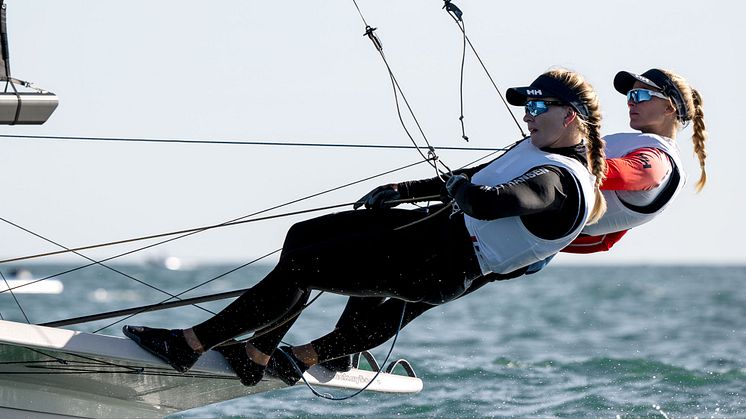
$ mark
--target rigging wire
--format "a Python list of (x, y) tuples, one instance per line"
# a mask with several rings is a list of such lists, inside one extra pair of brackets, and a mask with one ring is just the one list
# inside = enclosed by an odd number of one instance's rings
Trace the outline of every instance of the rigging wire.
[(463, 33), (463, 41), (461, 62), (460, 69), (459, 98), (460, 96), (460, 115), (459, 119), (461, 127), (463, 139), (468, 142), (469, 139), (465, 132), (464, 113), (464, 95), (463, 91), (464, 81), (464, 75), (466, 52), (466, 47), (467, 41), (465, 27), (465, 23), (462, 18), (462, 13), (460, 9), (448, 0), (445, 0), (445, 4), (442, 9), (445, 9), (457, 19), (456, 23), (459, 25)]
[[(436, 176), (441, 177), (441, 174), (450, 174), (451, 170), (443, 162), (439, 160), (434, 148), (430, 143), (404, 94), (384, 53), (382, 43), (374, 31), (378, 28), (371, 27), (367, 22), (356, 0), (352, 1), (365, 27), (365, 31), (364, 36), (368, 37), (374, 45), (386, 67), (392, 85), (397, 113), (399, 119), (402, 127), (412, 143), (424, 160), (429, 162), (436, 172)], [(422, 152), (406, 126), (401, 111), (399, 100), (400, 95), (419, 131), (422, 138), (427, 145), (429, 150), (427, 156)], [(446, 170), (446, 172), (439, 171), (437, 163), (439, 162)]]
[[(92, 265), (99, 265), (114, 272), (124, 276), (129, 279), (174, 298), (179, 298), (160, 288), (136, 278), (122, 271), (87, 256), (75, 250), (70, 249), (67, 247), (37, 233), (1, 217), (0, 220), (1, 220), (34, 236), (42, 239), (46, 241), (84, 258), (92, 262)], [(197, 305), (193, 306), (197, 308), (212, 314), (214, 315), (215, 313)], [(36, 280), (31, 283), (37, 282)]]
[(0, 277), (2, 277), (7, 289), (11, 294), (16, 303), (24, 317), (27, 323), (31, 324), (31, 323), (28, 317), (22, 307), (15, 293), (13, 293), (9, 283), (5, 276), (3, 275), (1, 271), (0, 272)]
[[(174, 232), (157, 234), (135, 238), (94, 245), (79, 247), (71, 250), (82, 250), (144, 240), (170, 236), (185, 233), (189, 233), (166, 241), (155, 243), (154, 245), (142, 248), (106, 259), (106, 261), (126, 255), (158, 245), (210, 229), (221, 227), (225, 225), (229, 225), (240, 224), (242, 220), (300, 202), (326, 194), (393, 173), (410, 168), (425, 162), (419, 161), (412, 163), (374, 175), (350, 182), (293, 200), (218, 224)], [(67, 253), (67, 250), (56, 251), (40, 254), (18, 257), (0, 260), (0, 264), (25, 260), (42, 257)], [(329, 207), (319, 208), (308, 210), (308, 212), (332, 208), (337, 206), (331, 206)], [(302, 212), (289, 213), (288, 215), (294, 215)], [(338, 206), (352, 205), (351, 203), (348, 204), (341, 204)], [(7, 221), (4, 218), (0, 217), (0, 221)], [(250, 221), (256, 221), (256, 219)]]
[(466, 34), (465, 28), (459, 21), (463, 22), (461, 10), (452, 3), (451, 0), (444, 0), (445, 3), (444, 8), (452, 18), (462, 32), (464, 38), (467, 43), (485, 72), (487, 76), (497, 93), (500, 99), (506, 108), (519, 130), (522, 138), (526, 138), (527, 136), (522, 127), (493, 78), (470, 39)]
[[(281, 251), (281, 249), (277, 249), (251, 261), (232, 269), (217, 276), (187, 289), (175, 295), (178, 296), (177, 297), (199, 288), (228, 275), (244, 268), (257, 262)], [(146, 311), (145, 309), (135, 311), (120, 319), (96, 330), (92, 333), (97, 333), (105, 329), (115, 325), (121, 322), (129, 319), (136, 315)], [(173, 298), (169, 298), (155, 305), (161, 307)], [(151, 312), (156, 310), (147, 310)]]
[[(366, 144), (342, 143), (296, 142), (270, 141), (242, 141), (220, 140), (190, 139), (146, 138), (103, 137), (73, 136), (33, 135), (10, 134), (0, 134), (0, 138), (32, 139), (60, 141), (116, 142), (175, 144), (221, 145), (277, 146), (298, 147), (341, 148), (384, 149), (404, 149), (409, 150), (414, 148), (428, 149), (431, 147), (406, 145)], [(437, 150), (462, 151), (489, 151), (500, 150), (492, 147), (438, 146)]]

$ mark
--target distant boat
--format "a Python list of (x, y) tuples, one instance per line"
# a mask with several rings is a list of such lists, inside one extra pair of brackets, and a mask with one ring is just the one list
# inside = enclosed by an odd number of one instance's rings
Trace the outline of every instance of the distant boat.
[(183, 261), (181, 258), (174, 256), (169, 256), (165, 257), (154, 257), (148, 258), (145, 262), (148, 266), (165, 269), (173, 271), (185, 270), (189, 270), (194, 268), (194, 264)]
[(42, 278), (35, 278), (29, 269), (18, 268), (10, 271), (5, 277), (5, 281), (0, 281), (0, 292), (4, 292), (10, 289), (13, 293), (22, 294), (59, 294), (63, 292), (64, 288), (63, 283), (59, 280), (53, 278), (40, 280)]

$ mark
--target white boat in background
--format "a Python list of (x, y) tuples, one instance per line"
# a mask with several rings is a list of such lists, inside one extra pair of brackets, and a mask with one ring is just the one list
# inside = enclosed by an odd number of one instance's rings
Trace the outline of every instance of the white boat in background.
[(0, 280), (0, 292), (6, 292), (9, 288), (13, 293), (20, 294), (59, 294), (63, 292), (64, 286), (60, 280), (52, 278), (48, 279), (40, 280), (40, 278), (35, 278), (29, 270), (25, 269), (15, 269), (5, 276), (5, 280)]
[[(176, 412), (257, 393), (289, 387), (277, 378), (267, 377), (254, 387), (243, 386), (220, 353), (208, 350), (188, 373), (181, 374), (128, 339), (0, 320), (0, 417), (47, 418), (60, 416), (110, 418), (135, 417), (162, 417)], [(393, 393), (415, 393), (421, 391), (424, 383), (406, 368), (409, 375), (390, 374), (393, 364), (387, 371), (379, 373), (355, 368), (345, 373), (335, 373), (317, 365), (303, 375), (311, 385), (346, 389), (363, 389), (370, 381), (369, 391)]]
[(189, 270), (194, 269), (195, 265), (196, 264), (192, 263), (186, 262), (180, 258), (175, 256), (168, 256), (164, 257), (151, 257), (145, 260), (145, 264), (148, 266), (162, 269), (166, 269), (172, 271)]

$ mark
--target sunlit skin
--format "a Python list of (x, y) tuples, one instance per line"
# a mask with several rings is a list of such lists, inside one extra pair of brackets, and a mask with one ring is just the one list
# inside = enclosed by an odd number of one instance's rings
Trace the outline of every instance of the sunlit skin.
[[(548, 111), (535, 117), (526, 111), (523, 120), (526, 124), (530, 134), (532, 143), (539, 148), (557, 148), (573, 146), (583, 142), (582, 134), (578, 128), (579, 123), (577, 114), (573, 108), (569, 106), (550, 105)], [(529, 96), (528, 100), (544, 100), (553, 101), (558, 99), (552, 98), (530, 98)]]
[[(307, 365), (314, 365), (319, 362), (318, 355), (312, 345), (310, 343), (305, 345), (294, 347), (292, 349), (293, 354), (298, 359)], [(245, 347), (248, 358), (255, 363), (266, 366), (269, 362), (271, 355), (265, 354), (249, 343), (246, 343)], [(187, 343), (195, 352), (204, 353), (204, 348), (191, 327), (187, 329), (184, 329), (183, 334)]]
[[(674, 139), (677, 133), (676, 109), (672, 106), (671, 101), (658, 97), (654, 97), (650, 100), (636, 104), (632, 101), (628, 101), (630, 123), (630, 127), (641, 132), (655, 134)], [(633, 85), (633, 89), (639, 88), (657, 91), (660, 90), (638, 81)]]

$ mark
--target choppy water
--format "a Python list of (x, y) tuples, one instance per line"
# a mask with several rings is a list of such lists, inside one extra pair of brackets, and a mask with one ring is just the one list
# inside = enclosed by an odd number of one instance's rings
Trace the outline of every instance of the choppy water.
[[(392, 357), (409, 359), (426, 385), (421, 393), (409, 396), (364, 394), (344, 402), (325, 401), (301, 387), (239, 399), (190, 411), (171, 417), (358, 417), (472, 417), (729, 418), (746, 417), (746, 267), (675, 267), (625, 266), (583, 267), (551, 266), (536, 276), (489, 285), (475, 294), (431, 310), (402, 331)], [(42, 322), (160, 301), (160, 293), (104, 268), (90, 268), (61, 276), (66, 291), (59, 295), (19, 295), (20, 302), (32, 322)], [(228, 271), (232, 266), (211, 266), (176, 272), (150, 267), (120, 265), (116, 268), (136, 278), (175, 293)], [(303, 343), (330, 330), (343, 307), (344, 298), (324, 295), (307, 310), (285, 339), (291, 343)], [(157, 326), (186, 327), (208, 316), (194, 307), (142, 315), (130, 322)], [(215, 281), (189, 296), (235, 289), (251, 285), (269, 266), (242, 270)], [(0, 293), (0, 314), (6, 319), (22, 321), (23, 316), (9, 295)], [(62, 266), (34, 266), (34, 274), (48, 274), (63, 271)], [(102, 321), (78, 326), (79, 330), (90, 331), (108, 324)], [(381, 362), (389, 348), (388, 343), (372, 351)], [(224, 303), (209, 303), (204, 306), (217, 311)], [(104, 332), (119, 335), (119, 324)]]

